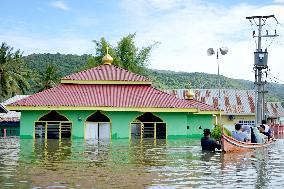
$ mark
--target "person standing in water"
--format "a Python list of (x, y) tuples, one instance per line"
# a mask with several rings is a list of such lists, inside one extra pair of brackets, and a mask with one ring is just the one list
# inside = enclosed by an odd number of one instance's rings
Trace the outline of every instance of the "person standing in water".
[(213, 151), (215, 151), (216, 147), (219, 151), (221, 149), (221, 145), (215, 141), (216, 140), (210, 138), (211, 133), (210, 129), (204, 129), (203, 134), (205, 135), (201, 138), (201, 142), (202, 150)]

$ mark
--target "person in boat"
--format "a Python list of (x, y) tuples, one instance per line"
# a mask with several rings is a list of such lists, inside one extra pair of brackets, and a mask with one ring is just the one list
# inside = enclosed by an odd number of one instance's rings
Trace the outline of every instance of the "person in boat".
[(272, 139), (273, 136), (272, 133), (271, 129), (268, 129), (267, 133), (266, 130), (266, 126), (264, 125), (260, 125), (259, 130), (260, 133), (266, 136), (268, 140)]
[(232, 131), (232, 137), (237, 140), (240, 141), (245, 142), (249, 141), (249, 139), (247, 135), (246, 134), (242, 132), (241, 127), (242, 129), (242, 125), (238, 123), (235, 125), (235, 129), (236, 130)]
[(244, 134), (246, 134), (247, 137), (250, 142), (251, 139), (251, 130), (250, 126), (246, 125), (243, 125), (241, 129)]
[(258, 126), (259, 127), (255, 126), (254, 126), (252, 127), (251, 128), (251, 143), (265, 143), (265, 138), (264, 140), (263, 134), (261, 134), (258, 128), (260, 127)]
[(263, 132), (269, 132), (270, 127), (268, 126), (270, 125), (268, 125), (266, 120), (262, 120), (261, 125), (264, 125), (265, 127), (265, 131)]
[(203, 131), (203, 135), (205, 135), (201, 138), (201, 142), (202, 150), (215, 151), (216, 147), (219, 151), (221, 149), (221, 145), (215, 140), (210, 138), (211, 133), (210, 129), (204, 129)]

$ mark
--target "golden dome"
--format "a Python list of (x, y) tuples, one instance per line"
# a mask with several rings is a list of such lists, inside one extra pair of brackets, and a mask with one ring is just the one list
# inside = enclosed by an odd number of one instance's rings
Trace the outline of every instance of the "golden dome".
[(185, 99), (192, 99), (190, 100), (194, 99), (194, 95), (195, 95), (193, 91), (192, 90), (189, 90), (185, 91)]
[(102, 59), (103, 64), (106, 64), (111, 65), (113, 61), (113, 59), (108, 53), (108, 49), (109, 49), (107, 46), (107, 53)]

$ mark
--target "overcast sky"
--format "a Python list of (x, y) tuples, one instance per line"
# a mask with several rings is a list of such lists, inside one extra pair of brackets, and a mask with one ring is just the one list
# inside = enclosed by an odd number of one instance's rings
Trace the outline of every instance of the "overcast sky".
[(251, 1), (215, 0), (122, 0), (71, 0), (59, 1), (37, 0), (10, 0), (1, 2), (0, 11), (0, 41), (23, 51), (25, 55), (33, 53), (49, 53), (82, 54), (95, 54), (93, 40), (104, 37), (114, 44), (122, 37), (130, 33), (137, 32), (136, 41), (139, 47), (150, 45), (155, 41), (161, 42), (152, 52), (149, 68), (175, 71), (217, 73), (217, 65), (216, 56), (207, 56), (206, 50), (210, 47), (216, 49), (223, 46), (227, 46), (229, 50), (228, 54), (220, 57), (220, 74), (233, 78), (254, 80), (253, 65), (253, 53), (256, 48), (255, 38), (252, 38), (252, 31), (257, 29), (244, 17), (258, 15), (275, 15), (280, 24), (273, 19), (268, 19), (264, 28), (264, 35), (268, 29), (269, 34), (274, 34), (275, 28), (280, 36), (274, 39), (263, 39), (263, 48), (268, 48), (269, 54), (269, 64), (271, 75), (279, 83), (284, 83), (284, 37), (284, 0), (268, 0), (264, 1), (258, 0)]

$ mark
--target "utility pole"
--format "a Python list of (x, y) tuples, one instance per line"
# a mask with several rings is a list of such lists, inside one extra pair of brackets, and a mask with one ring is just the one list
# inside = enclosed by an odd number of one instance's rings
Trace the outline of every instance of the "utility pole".
[(253, 38), (255, 37), (258, 39), (256, 52), (254, 52), (254, 62), (255, 82), (257, 95), (256, 110), (256, 124), (261, 124), (261, 121), (265, 119), (265, 92), (266, 94), (265, 87), (266, 81), (265, 81), (263, 76), (264, 72), (263, 70), (267, 70), (268, 68), (267, 61), (268, 57), (268, 53), (266, 48), (264, 51), (262, 50), (261, 41), (263, 37), (276, 37), (278, 36), (275, 29), (274, 34), (270, 35), (268, 30), (266, 30), (266, 34), (262, 36), (262, 28), (266, 23), (267, 19), (272, 18), (274, 18), (278, 24), (277, 20), (274, 15), (269, 15), (267, 16), (254, 16), (246, 17), (250, 22), (252, 25), (254, 21), (254, 23), (257, 27), (258, 28), (258, 32), (257, 36), (255, 36), (255, 31), (253, 31)]

